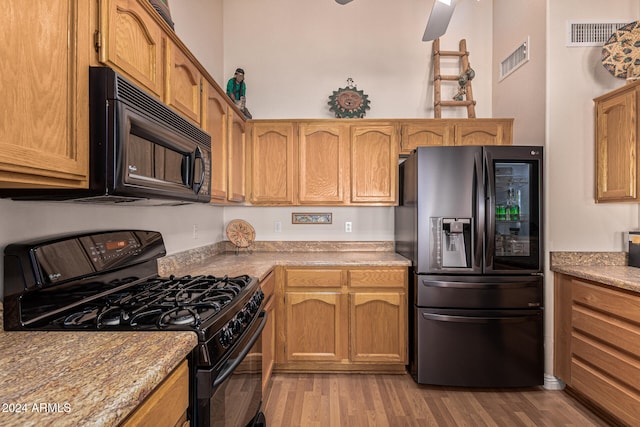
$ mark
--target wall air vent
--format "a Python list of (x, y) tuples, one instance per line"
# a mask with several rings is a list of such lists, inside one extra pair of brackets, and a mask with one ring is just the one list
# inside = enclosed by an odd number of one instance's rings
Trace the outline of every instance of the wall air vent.
[(520, 67), (529, 61), (529, 48), (530, 42), (528, 36), (527, 39), (518, 46), (517, 46), (513, 52), (508, 55), (505, 59), (501, 61), (500, 66), (500, 74), (499, 81), (503, 80), (503, 79), (514, 72)]
[(603, 46), (612, 34), (621, 27), (630, 22), (621, 21), (597, 22), (587, 22), (567, 21), (567, 37), (566, 46), (573, 47)]

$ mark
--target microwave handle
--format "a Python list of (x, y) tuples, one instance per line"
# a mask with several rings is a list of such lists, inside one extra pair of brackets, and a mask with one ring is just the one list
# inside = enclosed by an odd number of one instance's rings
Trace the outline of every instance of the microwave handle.
[[(205, 161), (202, 155), (202, 151), (197, 146), (194, 152), (194, 160), (196, 161), (200, 161), (201, 165), (201, 170), (202, 172), (200, 178), (196, 181), (194, 176), (193, 189), (196, 194), (198, 194), (203, 185), (205, 176)], [(194, 174), (195, 172), (195, 162), (194, 163)]]

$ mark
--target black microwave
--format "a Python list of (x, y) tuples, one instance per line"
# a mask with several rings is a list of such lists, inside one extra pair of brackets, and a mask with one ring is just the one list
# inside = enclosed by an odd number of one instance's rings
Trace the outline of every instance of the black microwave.
[(211, 136), (166, 106), (108, 67), (90, 67), (89, 75), (90, 149), (89, 184), (87, 189), (18, 189), (2, 191), (2, 195), (24, 200), (63, 200), (93, 203), (130, 203), (148, 205), (168, 205), (210, 201), (211, 165)]

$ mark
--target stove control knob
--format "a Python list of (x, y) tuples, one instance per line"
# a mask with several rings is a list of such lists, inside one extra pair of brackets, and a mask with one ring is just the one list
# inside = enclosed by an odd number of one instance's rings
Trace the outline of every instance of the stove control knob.
[(240, 322), (241, 325), (246, 326), (248, 322), (249, 317), (244, 309), (243, 309), (236, 314), (237, 321)]
[(230, 322), (231, 331), (232, 331), (234, 335), (239, 335), (242, 330), (242, 325), (241, 321), (237, 319), (237, 316), (235, 319)]
[(220, 344), (224, 347), (222, 348), (227, 348), (231, 345), (233, 338), (233, 334), (229, 328), (226, 327), (222, 329), (221, 334), (219, 338)]

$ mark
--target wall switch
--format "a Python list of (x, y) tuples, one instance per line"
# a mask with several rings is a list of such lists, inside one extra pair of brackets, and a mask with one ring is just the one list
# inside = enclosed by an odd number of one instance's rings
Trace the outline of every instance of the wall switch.
[(276, 233), (282, 232), (282, 225), (281, 221), (275, 221), (274, 224), (274, 232), (278, 232)]
[(349, 233), (352, 232), (352, 222), (348, 221), (346, 222), (345, 223), (345, 232)]
[(193, 235), (193, 239), (198, 239), (198, 228), (197, 224), (193, 224), (193, 229), (192, 231)]

